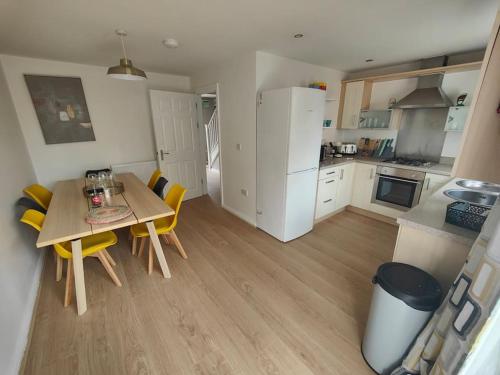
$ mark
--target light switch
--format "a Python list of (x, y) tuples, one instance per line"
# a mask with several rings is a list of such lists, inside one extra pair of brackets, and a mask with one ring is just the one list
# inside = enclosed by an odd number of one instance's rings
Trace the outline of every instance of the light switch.
[(248, 197), (248, 190), (246, 189), (241, 189), (241, 194), (247, 197)]
[(239, 143), (236, 144), (236, 149), (239, 151), (241, 151), (242, 147), (243, 146)]

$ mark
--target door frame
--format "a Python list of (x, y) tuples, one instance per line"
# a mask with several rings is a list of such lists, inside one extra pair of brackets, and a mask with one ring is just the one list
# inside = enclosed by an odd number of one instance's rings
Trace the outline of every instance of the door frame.
[[(218, 118), (219, 154), (219, 158), (220, 192), (221, 206), (224, 207), (223, 177), (223, 165), (222, 138), (221, 133), (222, 122), (220, 106), (220, 95), (219, 82), (200, 87), (195, 89), (195, 94), (200, 95), (200, 103), (201, 101), (201, 94), (209, 94), (215, 92), (216, 94), (216, 109)], [(202, 140), (204, 152), (203, 156), (207, 155), (208, 150), (206, 148), (206, 139), (205, 128), (202, 119), (202, 111), (201, 106), (199, 112), (201, 126), (200, 137), (202, 137)], [(204, 191), (203, 189), (204, 195), (208, 193), (207, 187), (207, 183), (203, 185)], [(207, 182), (206, 167), (204, 169), (205, 182)]]

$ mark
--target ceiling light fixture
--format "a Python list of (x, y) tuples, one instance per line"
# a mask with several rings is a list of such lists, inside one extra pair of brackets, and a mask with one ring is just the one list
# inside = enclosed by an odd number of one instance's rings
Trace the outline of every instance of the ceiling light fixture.
[(294, 34), (294, 38), (299, 39), (304, 37), (304, 34), (300, 33), (296, 33), (298, 34)]
[(118, 29), (115, 32), (120, 38), (122, 46), (123, 56), (120, 60), (120, 64), (109, 68), (107, 74), (108, 76), (116, 79), (129, 80), (146, 80), (147, 77), (144, 71), (133, 66), (131, 60), (127, 58), (124, 39), (127, 35), (125, 30)]
[(364, 62), (369, 62), (367, 63), (372, 62), (375, 60), (370, 58), (369, 58), (364, 60), (366, 61)]
[(169, 39), (164, 39), (162, 42), (165, 47), (173, 49), (177, 48), (179, 45), (178, 41), (176, 39), (172, 38), (167, 38)]

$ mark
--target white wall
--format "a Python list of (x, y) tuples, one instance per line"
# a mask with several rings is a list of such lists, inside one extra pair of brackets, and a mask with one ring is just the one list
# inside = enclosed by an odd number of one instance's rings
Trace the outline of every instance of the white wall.
[[(149, 102), (148, 89), (158, 89), (183, 92), (190, 91), (190, 77), (163, 74), (147, 73), (149, 80), (137, 82), (116, 80), (106, 77), (106, 68), (102, 67), (5, 55), (0, 55), (0, 60), (4, 68), (7, 81), (38, 180), (42, 184), (50, 187), (57, 180), (72, 178), (81, 176), (85, 170), (104, 167), (113, 164), (153, 160), (155, 156), (153, 130)], [(88, 107), (96, 138), (96, 142), (84, 142), (50, 145), (46, 145), (41, 130), (23, 75), (24, 74), (38, 74), (81, 77)]]
[[(192, 76), (192, 87), (199, 88), (219, 82), (219, 92), (221, 144), (221, 157), (223, 201), (221, 205), (244, 220), (255, 225), (256, 217), (256, 62), (255, 51), (214, 67), (208, 67)], [(242, 194), (241, 189), (248, 190), (248, 197)], [(237, 144), (241, 144), (241, 149), (237, 150)]]
[(40, 279), (40, 275), (43, 263), (42, 251), (35, 248), (34, 244), (36, 237), (35, 231), (18, 222), (19, 216), (14, 204), (17, 199), (22, 196), (22, 189), (35, 182), (35, 177), (31, 163), (6, 83), (3, 71), (0, 64), (0, 179), (1, 183), (0, 216), (0, 297), (1, 302), (0, 315), (0, 374), (17, 374), (27, 340), (31, 317)]
[(323, 130), (323, 140), (330, 140), (334, 137), (339, 103), (341, 80), (345, 77), (346, 73), (333, 69), (287, 58), (260, 51), (256, 52), (256, 88), (258, 93), (264, 90), (290, 87), (295, 86), (302, 86), (307, 87), (312, 81), (322, 81), (327, 83), (327, 90), (326, 97), (330, 99), (336, 99), (333, 101), (327, 101), (325, 104), (325, 119), (332, 119), (332, 128)]

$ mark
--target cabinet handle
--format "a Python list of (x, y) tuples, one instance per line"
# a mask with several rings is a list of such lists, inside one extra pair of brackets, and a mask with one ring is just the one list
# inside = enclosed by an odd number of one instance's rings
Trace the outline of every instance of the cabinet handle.
[(343, 180), (344, 170), (345, 169), (341, 169), (340, 180)]
[(326, 181), (325, 184), (333, 183), (335, 180), (328, 180), (330, 181)]
[(373, 173), (374, 175), (373, 171), (375, 170), (371, 169), (370, 170), (370, 179), (373, 179)]
[(352, 125), (354, 128), (357, 127), (356, 124), (356, 114), (353, 114), (352, 117)]
[(332, 199), (328, 199), (324, 201), (323, 202), (323, 203), (327, 203), (331, 201), (332, 201)]
[(427, 181), (426, 190), (429, 190), (430, 184), (430, 178), (428, 178)]
[(330, 171), (332, 172), (327, 172), (326, 175), (330, 175), (335, 173), (335, 171)]

